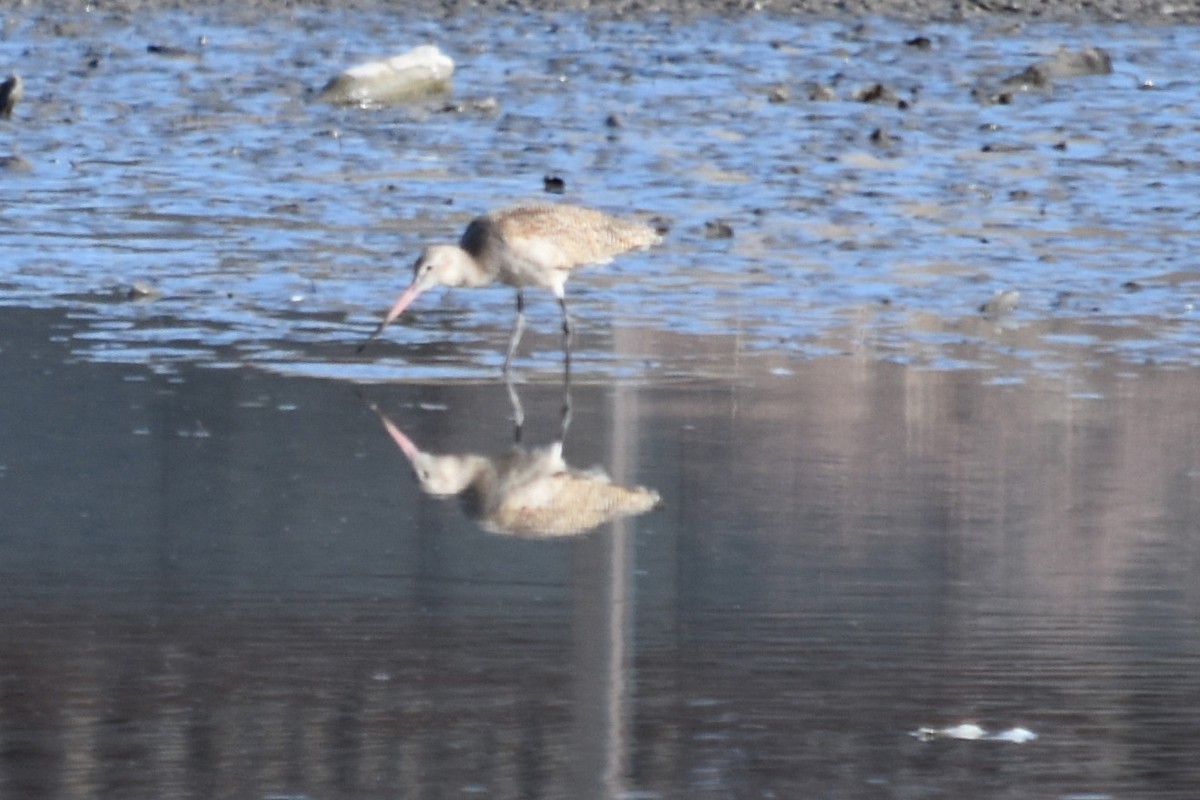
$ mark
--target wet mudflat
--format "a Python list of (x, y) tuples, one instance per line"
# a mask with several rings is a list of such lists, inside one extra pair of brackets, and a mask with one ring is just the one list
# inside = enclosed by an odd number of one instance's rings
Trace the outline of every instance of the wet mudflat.
[[(1195, 29), (983, 20), (922, 25), (767, 17), (609, 20), (570, 14), (526, 14), (497, 25), (363, 8), (10, 14), (0, 42), (0, 68), (22, 72), (26, 95), (0, 127), (4, 202), (0, 213), (0, 711), (0, 791), (20, 797), (1190, 797), (1200, 782), (1196, 568), (1200, 454), (1193, 240), (1199, 193)], [(453, 237), (476, 212), (541, 194), (546, 176), (561, 178), (566, 200), (659, 217), (672, 228), (663, 247), (581, 275), (568, 286), (579, 333), (565, 434), (556, 307), (533, 292), (515, 390), (526, 420), (515, 451), (512, 398), (498, 377), (513, 306), (504, 288), (427, 297), (361, 356), (354, 351), (401, 287), (420, 244)], [(456, 58), (453, 97), (367, 112), (313, 103), (315, 90), (342, 67), (430, 40)], [(1113, 71), (1016, 88), (1008, 79), (1055, 56), (1096, 46), (1112, 56)], [(562, 477), (593, 506), (557, 526), (502, 501), (513, 496), (566, 497)], [(617, 509), (614, 491), (662, 499)]]

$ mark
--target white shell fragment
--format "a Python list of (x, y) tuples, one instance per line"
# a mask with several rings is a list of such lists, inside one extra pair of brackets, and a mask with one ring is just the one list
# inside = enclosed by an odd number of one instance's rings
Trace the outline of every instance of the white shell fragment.
[(1028, 728), (1016, 727), (996, 733), (990, 733), (980, 726), (974, 723), (962, 723), (956, 726), (941, 728), (922, 726), (910, 734), (921, 741), (931, 741), (939, 739), (998, 741), (1017, 743), (1023, 743), (1036, 740), (1039, 736)]

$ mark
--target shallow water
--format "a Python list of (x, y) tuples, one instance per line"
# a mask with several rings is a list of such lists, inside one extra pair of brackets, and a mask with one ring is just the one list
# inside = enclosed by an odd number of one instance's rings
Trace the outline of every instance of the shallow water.
[[(0, 229), (0, 485), (0, 792), (19, 797), (1056, 797), (1192, 797), (1197, 783), (1198, 603), (1197, 275), (1188, 248), (1197, 216), (1196, 29), (979, 24), (920, 28), (772, 19), (609, 22), (563, 15), (504, 24), (299, 9), (273, 16), (223, 10), (54, 20), (13, 14), (0, 39), (0, 64), (18, 66), (28, 90), (0, 144), (29, 163), (4, 171)], [(506, 289), (429, 296), (362, 357), (353, 349), (406, 281), (405, 266), (424, 240), (453, 236), (476, 211), (539, 193), (544, 174), (564, 176), (569, 197), (612, 209), (661, 215), (673, 224), (665, 246), (580, 276), (569, 288), (580, 333), (565, 436), (555, 305), (534, 294), (516, 389), (525, 413), (520, 445), (528, 455), (563, 437), (563, 459), (582, 478), (656, 489), (664, 505), (573, 536), (504, 535), (479, 496), (431, 497), (382, 418), (430, 453), (493, 458), (514, 449), (513, 406), (498, 373), (513, 307)], [(366, 112), (318, 106), (307, 95), (343, 66), (430, 39), (458, 61), (456, 102), (495, 96), (498, 115), (410, 106)], [(1106, 47), (1117, 69), (988, 107), (970, 97), (1063, 45)], [(1037, 735), (1026, 743), (913, 736), (964, 723)], [(911, 101), (909, 110), (852, 102), (852, 92), (880, 80)], [(997, 289), (1022, 292), (1017, 311), (992, 320), (976, 311)], [(809, 102), (807, 82), (829, 83), (838, 100)], [(732, 239), (706, 239), (705, 221), (730, 223)], [(194, 58), (148, 53), (147, 44), (188, 47)], [(125, 298), (134, 281), (157, 290), (143, 302)], [(898, 140), (881, 149), (867, 138), (879, 126)], [(919, 32), (932, 38), (931, 52), (903, 45)]]
[[(428, 297), (364, 360), (343, 346), (360, 339), (407, 280), (406, 268), (423, 241), (453, 238), (472, 215), (541, 192), (543, 175), (562, 176), (570, 200), (660, 216), (674, 227), (664, 248), (585, 275), (570, 286), (574, 312), (593, 337), (579, 353), (579, 368), (605, 377), (676, 368), (676, 353), (615, 352), (612, 331), (643, 327), (705, 337), (737, 332), (741, 351), (784, 351), (798, 359), (853, 349), (903, 363), (990, 366), (1017, 380), (1032, 371), (1060, 371), (1100, 350), (1127, 360), (1195, 365), (1197, 273), (1190, 251), (1200, 188), (1195, 166), (1198, 54), (1195, 28), (1019, 25), (1002, 21), (910, 28), (878, 20), (861, 24), (767, 18), (605, 22), (571, 15), (522, 17), (497, 25), (334, 10), (236, 14), (225, 9), (124, 18), (99, 11), (70, 21), (15, 15), (0, 43), (0, 61), (24, 72), (28, 88), (3, 145), (29, 164), (5, 174), (0, 303), (71, 308), (81, 323), (75, 349), (93, 359), (162, 364), (215, 359), (218, 346), (234, 347), (232, 360), (312, 375), (390, 381), (419, 376), (490, 377), (513, 311), (506, 289)], [(317, 105), (310, 94), (344, 66), (424, 41), (436, 41), (456, 59), (456, 113), (445, 102), (368, 112)], [(1103, 46), (1113, 55), (1113, 75), (1067, 79), (1003, 105), (984, 105), (971, 96), (1062, 47)], [(976, 329), (976, 308), (998, 290), (1020, 290), (1021, 304), (1008, 330)], [(550, 299), (532, 296), (534, 338), (524, 351), (545, 367), (556, 357)], [(880, 81), (911, 107), (854, 102), (854, 93)], [(136, 281), (160, 293), (152, 303), (121, 301)], [(732, 239), (706, 239), (706, 221), (730, 224)], [(836, 100), (809, 101), (813, 83), (829, 85)], [(472, 101), (495, 97), (497, 114), (470, 111)], [(150, 44), (183, 48), (187, 58), (148, 52)], [(919, 33), (933, 42), (929, 51), (903, 43)], [(886, 147), (869, 141), (877, 127), (894, 137)], [(788, 102), (768, 102), (775, 86), (789, 90)]]

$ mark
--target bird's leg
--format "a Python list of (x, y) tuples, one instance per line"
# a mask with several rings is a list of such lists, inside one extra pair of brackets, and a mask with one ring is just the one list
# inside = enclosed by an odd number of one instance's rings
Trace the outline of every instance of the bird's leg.
[(563, 399), (560, 426), (560, 434), (559, 441), (565, 441), (566, 437), (573, 415), (572, 406), (571, 390), (569, 380), (564, 374)]
[(508, 376), (512, 359), (514, 355), (523, 332), (525, 324), (524, 315), (524, 308), (523, 293), (519, 287), (517, 290), (517, 312), (513, 331), (503, 367), (503, 373)]
[(512, 380), (507, 376), (505, 382), (511, 404), (513, 409), (514, 431), (514, 441), (518, 446), (521, 442), (523, 429), (524, 415), (523, 406)]
[(562, 323), (564, 355), (564, 382), (569, 385), (569, 379), (571, 359), (571, 350), (572, 330), (567, 306), (565, 296), (559, 296), (558, 300), (562, 311)]

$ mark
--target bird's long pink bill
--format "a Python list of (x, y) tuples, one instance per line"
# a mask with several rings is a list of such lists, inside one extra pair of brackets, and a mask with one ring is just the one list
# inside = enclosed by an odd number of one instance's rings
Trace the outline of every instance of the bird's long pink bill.
[(362, 352), (371, 341), (379, 337), (389, 324), (397, 318), (413, 301), (420, 294), (421, 290), (415, 283), (407, 288), (400, 296), (381, 322), (369, 337), (357, 348), (357, 352)]

